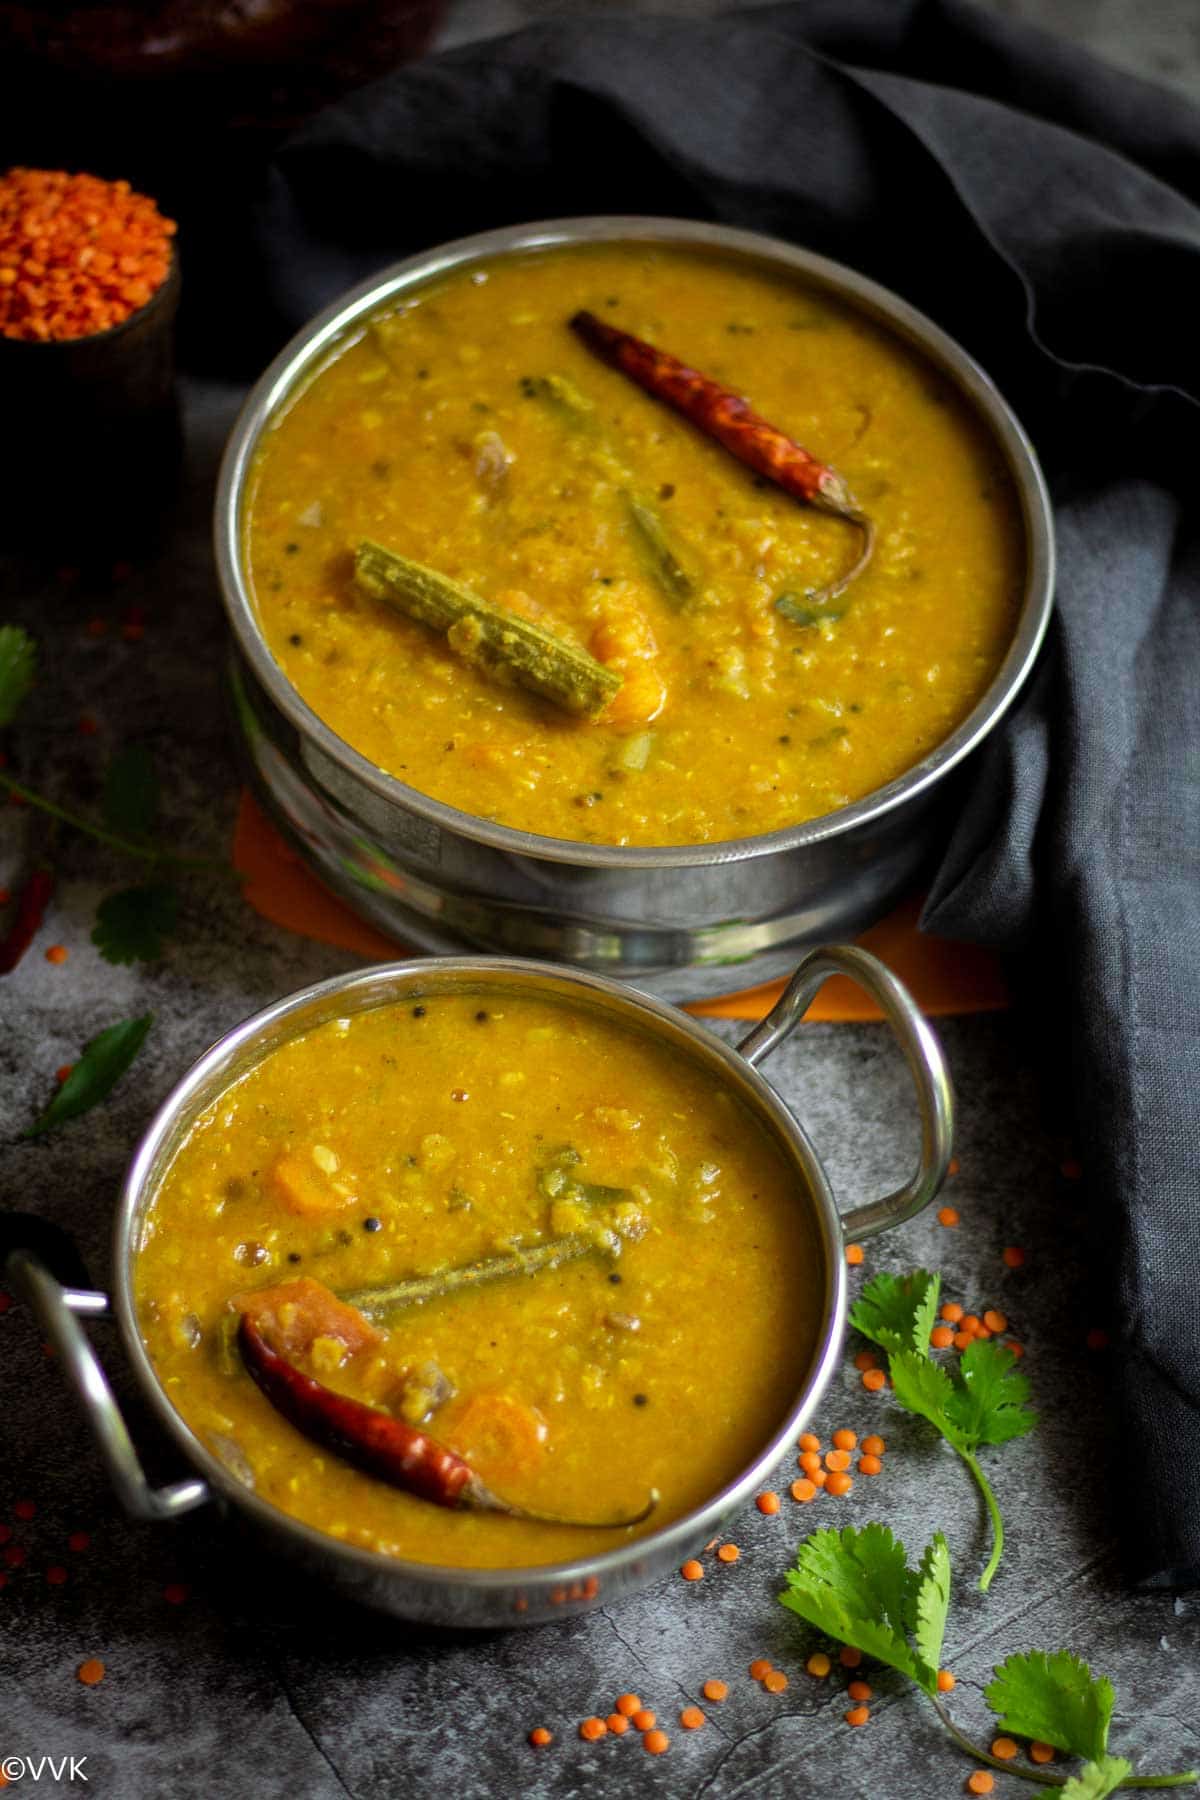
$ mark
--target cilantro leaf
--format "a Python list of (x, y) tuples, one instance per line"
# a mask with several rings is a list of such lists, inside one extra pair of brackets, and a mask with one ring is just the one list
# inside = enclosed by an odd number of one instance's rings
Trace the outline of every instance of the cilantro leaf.
[(149, 835), (157, 822), (159, 805), (159, 782), (151, 754), (144, 746), (135, 744), (120, 750), (110, 763), (105, 780), (103, 794), (103, 811), (106, 824), (113, 830), (127, 837), (138, 839)]
[(1104, 1756), (1115, 1697), (1111, 1683), (1104, 1677), (1093, 1677), (1088, 1665), (1065, 1650), (1052, 1653), (1036, 1651), (1011, 1656), (995, 1669), (995, 1678), (985, 1690), (985, 1698), (1005, 1732), (1047, 1742), (1064, 1751), (1094, 1761)]
[(1132, 1773), (1132, 1766), (1125, 1758), (1107, 1755), (1088, 1763), (1077, 1775), (1070, 1778), (1060, 1791), (1061, 1800), (1102, 1800), (1114, 1793)]
[(0, 727), (10, 725), (33, 685), (36, 673), (37, 649), (34, 639), (21, 627), (9, 624), (0, 627)]
[(923, 1571), (915, 1575), (908, 1567), (906, 1550), (887, 1528), (874, 1522), (862, 1529), (818, 1530), (799, 1547), (795, 1567), (787, 1571), (787, 1590), (778, 1597), (783, 1605), (826, 1634), (859, 1649), (898, 1670), (930, 1694), (936, 1691), (936, 1662), (931, 1664), (909, 1645), (905, 1630), (920, 1608), (919, 1593), (925, 1579)]
[(961, 1377), (961, 1389), (957, 1383), (951, 1416), (972, 1448), (980, 1444), (1001, 1444), (1026, 1434), (1036, 1427), (1037, 1415), (1024, 1408), (1029, 1392), (1028, 1380), (1016, 1370), (1016, 1357), (1010, 1348), (993, 1342), (976, 1340), (962, 1353), (957, 1372)]
[(905, 1409), (925, 1417), (962, 1453), (968, 1453), (974, 1446), (965, 1441), (954, 1419), (956, 1392), (949, 1370), (916, 1352), (907, 1351), (891, 1355), (889, 1365), (895, 1398)]
[(177, 924), (178, 898), (176, 890), (169, 885), (159, 884), (128, 888), (106, 897), (99, 906), (91, 939), (107, 962), (118, 964), (156, 960), (163, 954), (163, 940), (173, 934)]
[(951, 1569), (949, 1551), (945, 1537), (939, 1531), (925, 1548), (911, 1594), (910, 1633), (921, 1662), (936, 1675), (939, 1668), (950, 1599)]
[(886, 1272), (873, 1277), (850, 1312), (850, 1322), (860, 1333), (890, 1352), (914, 1351), (927, 1357), (931, 1331), (935, 1325), (941, 1277), (918, 1268), (902, 1278)]
[(107, 1028), (90, 1041), (45, 1111), (25, 1133), (26, 1138), (38, 1135), (88, 1111), (108, 1095), (135, 1059), (153, 1022), (153, 1015), (146, 1015), (136, 1019), (125, 1020)]

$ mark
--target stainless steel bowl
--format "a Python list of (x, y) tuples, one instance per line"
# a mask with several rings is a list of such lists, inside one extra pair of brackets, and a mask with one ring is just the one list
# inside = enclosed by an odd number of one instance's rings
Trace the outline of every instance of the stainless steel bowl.
[[(796, 946), (855, 932), (884, 913), (907, 889), (944, 834), (949, 775), (1000, 721), (1027, 676), (1045, 631), (1053, 595), (1054, 543), (1049, 497), (1029, 440), (987, 376), (947, 335), (899, 298), (846, 267), (781, 241), (716, 225), (667, 219), (596, 217), (527, 225), (467, 238), (409, 259), (355, 289), (320, 315), (287, 346), (250, 393), (226, 450), (216, 500), (216, 552), (221, 585), (237, 648), (231, 679), (235, 714), (251, 780), (267, 810), (327, 885), (385, 933), (437, 953), (473, 948), (539, 957), (615, 975), (673, 998), (696, 998), (781, 974), (794, 962)], [(370, 763), (324, 724), (289, 683), (262, 637), (244, 569), (243, 532), (248, 473), (262, 434), (303, 384), (374, 313), (430, 279), (483, 260), (566, 244), (643, 241), (716, 251), (784, 271), (838, 295), (918, 349), (961, 393), (990, 431), (1009, 468), (1023, 514), (1027, 543), (1025, 590), (1013, 643), (986, 694), (957, 730), (903, 776), (838, 812), (787, 829), (703, 846), (628, 849), (556, 839), (485, 821), (432, 799)]]
[[(669, 1005), (594, 975), (516, 959), (463, 958), (390, 964), (344, 975), (289, 996), (233, 1029), (196, 1063), (159, 1110), (128, 1169), (115, 1220), (115, 1297), (62, 1285), (41, 1253), (27, 1244), (0, 1256), (0, 1275), (32, 1305), (87, 1416), (118, 1496), (132, 1515), (145, 1519), (172, 1519), (212, 1499), (238, 1513), (280, 1550), (354, 1598), (401, 1617), (455, 1627), (512, 1626), (571, 1616), (650, 1583), (708, 1542), (723, 1518), (759, 1488), (817, 1405), (840, 1356), (846, 1315), (844, 1240), (864, 1239), (912, 1215), (934, 1198), (945, 1176), (951, 1148), (952, 1094), (938, 1041), (901, 984), (867, 951), (843, 947), (811, 951), (801, 962), (780, 1002), (735, 1050)], [(808, 1210), (817, 1247), (812, 1280), (819, 1286), (819, 1327), (808, 1369), (789, 1409), (752, 1463), (702, 1507), (649, 1535), (576, 1563), (514, 1569), (464, 1569), (411, 1563), (346, 1544), (290, 1517), (257, 1495), (212, 1454), (176, 1411), (141, 1340), (133, 1297), (132, 1270), (141, 1225), (171, 1159), (198, 1116), (227, 1086), (276, 1047), (321, 1022), (422, 995), (495, 986), (562, 998), (635, 1026), (699, 1064), (734, 1092), (779, 1146), (794, 1172), (796, 1204)], [(895, 1192), (840, 1216), (819, 1158), (801, 1125), (756, 1068), (795, 1027), (826, 977), (845, 973), (869, 991), (893, 1026), (914, 1078), (923, 1142), (915, 1175)], [(148, 1484), (102, 1368), (79, 1322), (115, 1311), (125, 1350), (150, 1408), (196, 1474), (164, 1489)]]

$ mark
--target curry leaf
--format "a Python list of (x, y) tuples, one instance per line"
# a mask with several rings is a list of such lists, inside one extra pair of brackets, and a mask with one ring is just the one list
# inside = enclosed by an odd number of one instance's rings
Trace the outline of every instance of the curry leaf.
[(1004, 1731), (1048, 1743), (1071, 1754), (1095, 1761), (1104, 1755), (1115, 1698), (1111, 1683), (1104, 1677), (1093, 1677), (1088, 1665), (1065, 1650), (1049, 1654), (1037, 1651), (1012, 1656), (995, 1669), (995, 1678), (985, 1690), (985, 1697)]
[(103, 795), (103, 812), (106, 823), (112, 830), (136, 840), (148, 836), (157, 822), (159, 803), (159, 783), (152, 756), (144, 746), (135, 744), (124, 747), (113, 759), (106, 774)]
[(178, 893), (166, 883), (129, 888), (106, 897), (99, 905), (91, 939), (106, 961), (117, 964), (157, 960), (163, 953), (164, 939), (172, 935), (176, 927), (178, 911)]
[(11, 723), (32, 687), (36, 676), (37, 650), (34, 639), (21, 627), (11, 624), (0, 627), (0, 728)]
[(1117, 1791), (1132, 1773), (1132, 1766), (1125, 1758), (1106, 1755), (1100, 1759), (1090, 1762), (1077, 1775), (1070, 1778), (1060, 1791), (1062, 1800), (1101, 1800)]
[(858, 1331), (889, 1352), (913, 1351), (927, 1357), (931, 1333), (936, 1321), (941, 1276), (918, 1269), (905, 1276), (882, 1273), (873, 1278), (851, 1310), (850, 1322)]
[(153, 1022), (152, 1014), (123, 1021), (107, 1028), (91, 1040), (46, 1109), (24, 1135), (30, 1137), (43, 1133), (90, 1110), (110, 1093), (135, 1059)]

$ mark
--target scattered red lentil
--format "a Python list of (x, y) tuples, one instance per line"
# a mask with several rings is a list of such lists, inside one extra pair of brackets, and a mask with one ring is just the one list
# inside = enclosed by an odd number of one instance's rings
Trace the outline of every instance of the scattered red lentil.
[(853, 1727), (859, 1727), (864, 1725), (868, 1722), (870, 1715), (869, 1708), (864, 1705), (858, 1705), (846, 1711), (844, 1715), (846, 1723)]
[(605, 1722), (610, 1733), (616, 1735), (623, 1735), (629, 1728), (629, 1719), (619, 1712), (613, 1712), (608, 1715)]
[(816, 1487), (823, 1489), (826, 1485), (828, 1480), (828, 1472), (823, 1468), (819, 1468), (812, 1473), (811, 1479)]
[(955, 1333), (949, 1325), (944, 1324), (935, 1327), (930, 1334), (930, 1342), (933, 1347), (943, 1349), (950, 1347), (954, 1340)]
[(23, 1521), (28, 1521), (34, 1518), (36, 1511), (36, 1505), (34, 1501), (27, 1499), (21, 1499), (14, 1503), (12, 1510), (15, 1517)]
[(61, 1085), (68, 1079), (73, 1069), (73, 1065), (67, 1064), (59, 1067), (56, 1071), (56, 1081)]
[(862, 1659), (862, 1652), (857, 1647), (846, 1645), (839, 1652), (839, 1663), (846, 1668), (853, 1669), (860, 1666)]
[(953, 1691), (956, 1685), (956, 1678), (950, 1670), (943, 1669), (938, 1671), (936, 1679), (936, 1685), (939, 1692), (946, 1693)]
[(991, 1773), (985, 1770), (977, 1770), (967, 1777), (966, 1784), (966, 1791), (973, 1795), (983, 1795), (990, 1794), (995, 1787), (994, 1778)]
[(812, 1479), (802, 1477), (793, 1482), (790, 1490), (792, 1498), (796, 1501), (802, 1503), (807, 1503), (812, 1501), (820, 1490)]
[(789, 1684), (787, 1675), (779, 1670), (772, 1669), (763, 1679), (763, 1686), (768, 1693), (777, 1694), (784, 1692)]
[(1025, 1354), (1024, 1346), (1017, 1341), (1009, 1340), (1005, 1347), (1009, 1349), (1015, 1357), (1020, 1358)]
[(732, 1543), (724, 1543), (717, 1550), (717, 1558), (724, 1563), (734, 1563), (740, 1558), (740, 1548)]
[(960, 1216), (956, 1208), (945, 1206), (938, 1211), (937, 1218), (940, 1225), (949, 1228), (956, 1227), (960, 1221)]
[(0, 887), (0, 905), (7, 905), (11, 899), (11, 890), (6, 887)]
[(105, 1665), (101, 1659), (91, 1658), (84, 1661), (77, 1670), (77, 1677), (83, 1685), (94, 1686), (103, 1680), (106, 1672)]
[(885, 1386), (887, 1378), (883, 1370), (877, 1368), (866, 1371), (861, 1378), (863, 1388), (870, 1392), (877, 1392)]
[(651, 1730), (656, 1724), (656, 1714), (652, 1709), (643, 1707), (633, 1714), (632, 1721), (633, 1725), (638, 1731), (643, 1732)]
[(62, 965), (68, 960), (69, 954), (67, 947), (60, 944), (49, 946), (45, 952), (45, 960), (54, 965)]
[(861, 1447), (864, 1453), (879, 1457), (884, 1455), (886, 1448), (885, 1441), (877, 1434), (870, 1434), (862, 1440)]
[(855, 1432), (845, 1428), (834, 1431), (832, 1441), (836, 1449), (843, 1451), (853, 1450), (857, 1445), (858, 1440)]
[(75, 339), (114, 327), (144, 305), (167, 277), (174, 224), (162, 216), (151, 200), (132, 191), (127, 181), (109, 182), (90, 175), (13, 167), (0, 180), (0, 336), (35, 341)]
[(780, 1510), (780, 1502), (778, 1494), (769, 1490), (758, 1495), (756, 1499), (756, 1505), (760, 1513), (769, 1516), (777, 1514)]
[(724, 1701), (728, 1693), (728, 1684), (722, 1680), (715, 1678), (710, 1678), (703, 1683), (702, 1692), (705, 1698), (714, 1702)]
[(89, 620), (86, 628), (88, 635), (95, 637), (103, 636), (108, 630), (108, 621), (102, 617), (94, 617)]
[(851, 1492), (853, 1485), (853, 1479), (849, 1474), (842, 1472), (834, 1472), (829, 1475), (826, 1485), (826, 1491), (836, 1497), (844, 1497)]
[(597, 1741), (608, 1733), (605, 1721), (596, 1716), (591, 1716), (581, 1722), (578, 1729), (578, 1734), (584, 1741), (591, 1742)]
[(616, 1704), (616, 1712), (630, 1718), (642, 1709), (642, 1703), (640, 1698), (636, 1693), (628, 1692), (618, 1697)]
[(940, 1316), (943, 1321), (956, 1325), (960, 1323), (964, 1316), (964, 1308), (957, 1303), (947, 1302), (940, 1309)]
[(749, 1665), (749, 1674), (755, 1681), (762, 1681), (772, 1670), (772, 1665), (767, 1659), (759, 1658)]
[[(142, 623), (128, 622), (121, 625), (121, 637), (128, 642), (140, 642), (145, 634), (145, 627)], [(452, 1098), (467, 1098), (466, 1094), (457, 1089)]]
[(87, 714), (81, 716), (78, 722), (79, 733), (84, 736), (95, 735), (99, 728), (96, 720)]
[(952, 1157), (947, 1166), (947, 1175), (954, 1176), (960, 1172), (960, 1163), (958, 1157)]
[(179, 1583), (170, 1583), (163, 1588), (163, 1599), (172, 1605), (182, 1605), (188, 1598), (189, 1590), (186, 1585)]
[(1007, 1267), (1014, 1269), (1022, 1267), (1026, 1259), (1025, 1250), (1017, 1246), (1009, 1246), (1002, 1251), (1002, 1258)]
[(680, 1573), (686, 1581), (696, 1581), (702, 1578), (704, 1573), (702, 1564), (694, 1558), (686, 1561), (681, 1567)]
[(963, 1352), (974, 1340), (974, 1334), (968, 1330), (960, 1330), (953, 1335), (953, 1344), (956, 1349)]
[(683, 1709), (679, 1715), (681, 1725), (690, 1730), (696, 1730), (702, 1728), (706, 1722), (706, 1716), (698, 1706), (691, 1705)]
[(531, 1730), (528, 1735), (528, 1741), (532, 1747), (543, 1747), (553, 1743), (553, 1735), (546, 1727), (538, 1727)]
[(847, 1246), (845, 1254), (847, 1264), (851, 1266), (860, 1266), (864, 1259), (864, 1250), (860, 1244), (855, 1243)]
[(52, 1565), (46, 1569), (46, 1582), (51, 1585), (64, 1585), (68, 1578), (68, 1571), (63, 1565)]
[(3, 1560), (8, 1568), (21, 1568), (27, 1560), (27, 1553), (22, 1546), (10, 1543), (3, 1552)]
[(1082, 1178), (1084, 1171), (1081, 1163), (1076, 1158), (1065, 1158), (1060, 1165), (1060, 1172), (1064, 1179), (1071, 1181), (1077, 1181)]
[(665, 1732), (659, 1729), (645, 1731), (642, 1740), (643, 1746), (648, 1753), (658, 1755), (665, 1753), (669, 1746), (669, 1737)]
[(842, 1473), (848, 1469), (851, 1461), (849, 1450), (842, 1448), (836, 1448), (826, 1453), (824, 1460), (826, 1468), (831, 1472)]
[(808, 1659), (805, 1666), (808, 1673), (818, 1679), (823, 1679), (829, 1675), (832, 1666), (829, 1656), (823, 1652), (814, 1652)]
[(1035, 1740), (1030, 1743), (1029, 1755), (1032, 1761), (1039, 1764), (1049, 1763), (1054, 1760), (1055, 1754), (1054, 1747), (1042, 1741)]
[(799, 1467), (808, 1475), (814, 1475), (822, 1466), (820, 1453), (816, 1451), (803, 1451), (797, 1459)]
[(1001, 1334), (1008, 1330), (1008, 1319), (1004, 1314), (995, 1309), (987, 1309), (983, 1316), (983, 1324), (992, 1334)]
[(0, 1546), (6, 1545), (12, 1536), (12, 1528), (6, 1524), (0, 1523)]
[(1094, 1351), (1102, 1350), (1108, 1347), (1109, 1341), (1108, 1333), (1100, 1328), (1093, 1328), (1087, 1332), (1085, 1341), (1088, 1349)]
[(875, 1477), (881, 1474), (883, 1465), (879, 1457), (871, 1455), (863, 1455), (858, 1462), (858, 1472), (868, 1477)]
[(876, 1353), (869, 1349), (863, 1349), (856, 1354), (854, 1361), (855, 1368), (861, 1372), (874, 1367), (878, 1366)]
[(990, 1754), (999, 1760), (1008, 1761), (1017, 1757), (1019, 1749), (1017, 1744), (1011, 1737), (1001, 1736), (992, 1741)]
[(849, 1683), (847, 1691), (850, 1698), (860, 1702), (870, 1700), (873, 1691), (868, 1683), (862, 1680), (856, 1680)]
[(798, 1448), (803, 1451), (821, 1451), (821, 1439), (811, 1432), (806, 1432), (798, 1439)]

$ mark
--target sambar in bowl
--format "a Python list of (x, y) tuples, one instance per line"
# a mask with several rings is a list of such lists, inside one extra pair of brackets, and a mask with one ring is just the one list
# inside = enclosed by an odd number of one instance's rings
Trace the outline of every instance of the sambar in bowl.
[[(0, 1247), (0, 1278), (30, 1302), (88, 1419), (119, 1498), (134, 1517), (166, 1520), (215, 1499), (300, 1568), (354, 1598), (403, 1618), (469, 1628), (532, 1624), (607, 1603), (680, 1565), (764, 1484), (816, 1405), (840, 1358), (846, 1307), (845, 1237), (865, 1238), (911, 1216), (937, 1194), (951, 1153), (952, 1097), (939, 1045), (909, 995), (878, 960), (854, 946), (809, 952), (776, 1007), (735, 1049), (677, 1009), (602, 977), (511, 958), (428, 959), (354, 971), (282, 999), (229, 1032), (178, 1082), (149, 1127), (128, 1169), (114, 1222), (115, 1312), (140, 1391), (191, 1473), (163, 1487), (148, 1480), (80, 1319), (110, 1311), (108, 1297), (83, 1287), (40, 1223)], [(915, 1173), (894, 1192), (839, 1215), (818, 1156), (797, 1119), (758, 1071), (833, 973), (864, 985), (890, 1021), (913, 1077), (923, 1145)]]
[(217, 567), (235, 642), (230, 691), (248, 775), (271, 817), (323, 881), (387, 934), (439, 954), (472, 949), (549, 958), (686, 1000), (787, 973), (800, 945), (857, 934), (908, 891), (946, 832), (955, 770), (1001, 718), (1032, 666), (1053, 604), (1054, 534), (1045, 484), (1025, 433), (986, 375), (929, 319), (857, 272), (778, 239), (691, 220), (596, 217), (511, 227), (424, 251), (343, 295), (284, 348), (248, 397), (225, 452), (215, 507)]

